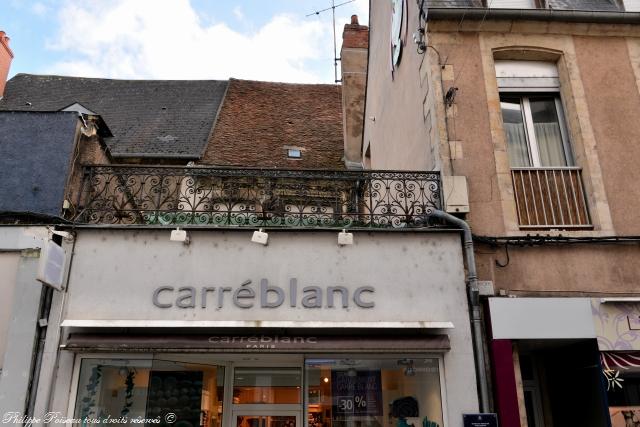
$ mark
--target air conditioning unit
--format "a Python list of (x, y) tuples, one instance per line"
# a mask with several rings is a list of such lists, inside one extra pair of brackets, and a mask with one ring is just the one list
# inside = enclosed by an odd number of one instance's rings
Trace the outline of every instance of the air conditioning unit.
[(467, 182), (465, 176), (442, 176), (442, 189), (444, 205), (444, 210), (449, 213), (453, 214), (458, 213), (469, 213), (469, 204)]

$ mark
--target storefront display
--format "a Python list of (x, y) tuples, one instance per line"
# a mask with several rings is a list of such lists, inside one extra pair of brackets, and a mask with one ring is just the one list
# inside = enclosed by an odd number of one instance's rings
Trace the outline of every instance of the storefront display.
[[(409, 426), (438, 427), (443, 425), (442, 390), (440, 382), (440, 357), (395, 358), (360, 355), (356, 358), (306, 358), (301, 366), (244, 366), (240, 363), (217, 361), (215, 355), (198, 357), (198, 363), (167, 359), (166, 355), (158, 354), (142, 359), (124, 359), (81, 357), (73, 419), (98, 419), (103, 425), (114, 419), (128, 421), (120, 424), (139, 425), (139, 420), (159, 420), (155, 425), (189, 427), (219, 427), (224, 423), (236, 427), (297, 427), (302, 425), (299, 413), (305, 413), (308, 427), (405, 427)], [(231, 397), (225, 404), (225, 396)]]
[[(126, 417), (130, 422), (118, 424), (137, 425), (134, 420), (147, 419), (160, 419), (159, 425), (173, 424), (179, 422), (182, 427), (196, 426), (213, 427), (220, 427), (224, 389), (224, 367), (185, 363), (155, 359), (103, 359), (83, 358), (81, 363), (75, 407), (74, 419), (93, 419), (106, 420)], [(171, 424), (166, 421), (169, 413), (175, 414), (176, 418)]]
[(603, 376), (605, 381), (612, 427), (640, 427), (640, 302), (623, 298), (604, 298), (600, 299), (592, 299), (592, 310), (597, 336)]
[[(166, 230), (127, 231), (80, 229), (64, 307), (57, 308), (64, 333), (58, 345), (61, 350), (51, 408), (68, 415), (84, 427), (86, 419), (123, 419), (129, 426), (141, 424), (182, 427), (442, 427), (456, 424), (464, 412), (477, 411), (476, 381), (461, 250), (458, 233), (361, 233), (352, 247), (337, 246), (334, 233), (280, 231), (271, 238), (268, 246), (254, 245), (244, 233), (191, 231), (189, 246), (169, 241)], [(96, 265), (96, 259), (109, 261)]]
[(409, 425), (435, 427), (434, 423), (442, 425), (442, 404), (439, 371), (439, 358), (366, 359), (362, 358), (354, 359), (309, 359), (305, 361), (306, 372), (308, 380), (309, 399), (308, 411), (309, 427), (378, 427), (387, 426), (404, 427)]

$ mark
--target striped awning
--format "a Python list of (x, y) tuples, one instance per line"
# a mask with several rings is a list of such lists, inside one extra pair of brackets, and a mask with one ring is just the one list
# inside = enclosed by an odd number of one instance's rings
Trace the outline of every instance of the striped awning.
[(622, 369), (624, 370), (632, 368), (640, 368), (640, 351), (618, 352), (610, 352), (606, 351), (604, 352), (600, 352), (601, 361), (603, 370), (618, 370)]

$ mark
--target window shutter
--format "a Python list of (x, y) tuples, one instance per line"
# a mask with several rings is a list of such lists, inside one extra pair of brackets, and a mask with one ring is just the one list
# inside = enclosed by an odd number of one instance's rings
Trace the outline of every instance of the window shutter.
[(554, 63), (538, 61), (521, 61), (497, 60), (495, 63), (496, 74), (499, 90), (502, 92), (542, 91), (553, 92), (559, 91), (560, 84), (557, 67)]
[(625, 11), (630, 12), (640, 12), (640, 0), (623, 0)]
[(486, 0), (488, 7), (495, 8), (509, 8), (513, 9), (536, 8), (535, 0)]

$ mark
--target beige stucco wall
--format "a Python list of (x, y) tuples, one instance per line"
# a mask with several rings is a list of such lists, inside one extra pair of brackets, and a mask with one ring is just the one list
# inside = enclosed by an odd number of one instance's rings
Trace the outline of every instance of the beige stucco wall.
[(20, 252), (0, 252), (0, 270), (2, 273), (0, 276), (0, 307), (0, 369), (2, 369), (2, 365), (6, 348), (10, 320), (13, 309), (12, 305), (17, 272), (20, 259)]
[[(640, 158), (640, 146), (634, 142), (640, 131), (640, 26), (512, 21), (434, 21), (428, 23), (427, 41), (430, 46), (425, 55), (416, 54), (413, 42), (406, 48), (395, 79), (391, 80), (388, 57), (390, 6), (384, 2), (372, 2), (371, 19), (372, 50), (370, 59), (364, 144), (372, 140), (372, 167), (414, 168), (419, 157), (424, 156), (424, 164), (448, 175), (466, 175), (469, 187), (470, 212), (466, 218), (477, 236), (520, 236), (531, 234), (582, 236), (640, 235), (640, 190), (636, 189), (640, 171), (635, 166)], [(561, 96), (576, 162), (581, 168), (593, 226), (592, 231), (519, 230), (494, 66), (495, 57), (502, 59), (546, 60), (556, 63), (560, 74)], [(496, 288), (527, 293), (628, 293), (637, 292), (637, 245), (586, 245), (510, 248), (510, 262), (504, 269), (495, 265), (495, 261), (506, 263), (504, 248), (479, 245), (476, 251), (480, 280), (493, 280)], [(432, 118), (436, 131), (429, 134), (423, 117), (415, 118), (414, 106), (420, 96), (433, 101), (425, 103), (424, 112)], [(454, 104), (448, 108), (441, 100), (449, 87), (458, 87)], [(417, 28), (417, 7), (409, 1), (409, 28)]]
[(423, 112), (423, 102), (430, 91), (427, 87), (429, 80), (420, 78), (420, 67), (424, 56), (416, 54), (415, 45), (411, 40), (411, 32), (417, 28), (417, 18), (414, 7), (409, 7), (409, 21), (405, 39), (407, 43), (403, 50), (401, 62), (393, 74), (391, 70), (390, 37), (390, 24), (391, 2), (382, 1), (372, 4), (370, 16), (370, 27), (375, 30), (370, 34), (369, 45), (369, 54), (368, 85), (374, 84), (367, 89), (363, 146), (365, 151), (370, 147), (372, 169), (432, 170), (436, 165), (437, 159), (432, 155), (429, 144), (424, 143), (429, 140), (429, 130), (434, 127), (426, 122)]
[(636, 47), (640, 42), (639, 38), (607, 37), (574, 37), (574, 43), (577, 59), (580, 66), (585, 93), (596, 142), (596, 147), (602, 170), (614, 228), (618, 235), (640, 235), (640, 225), (637, 220), (640, 209), (640, 191), (635, 183), (640, 182), (640, 170), (637, 165), (640, 158), (640, 146), (637, 142), (640, 135), (640, 94), (637, 89), (635, 76), (631, 65), (627, 41)]
[[(483, 245), (476, 245), (476, 260), (481, 280), (493, 280), (496, 291), (505, 290), (510, 294), (536, 296), (562, 296), (637, 295), (640, 266), (638, 262), (638, 243), (627, 245), (571, 245), (557, 246), (519, 247), (509, 246), (508, 255), (504, 247), (494, 248)], [(496, 260), (500, 263), (506, 267), (496, 266)]]

